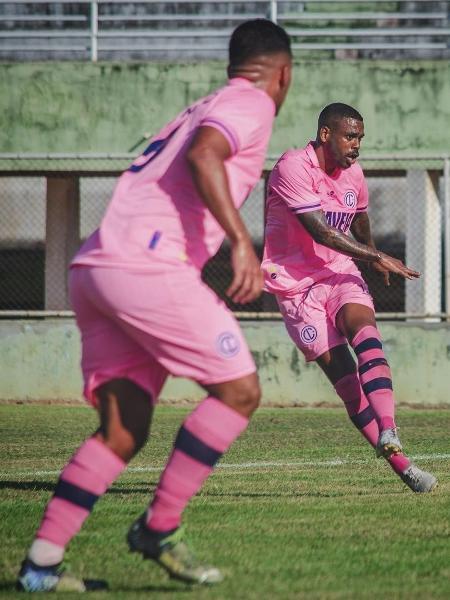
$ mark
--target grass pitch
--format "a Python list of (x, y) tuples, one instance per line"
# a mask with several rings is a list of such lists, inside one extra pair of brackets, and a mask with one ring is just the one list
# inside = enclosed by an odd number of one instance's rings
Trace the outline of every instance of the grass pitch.
[[(111, 591), (91, 593), (89, 597), (213, 600), (307, 599), (450, 598), (450, 411), (399, 411), (398, 416), (403, 444), (418, 465), (435, 473), (441, 485), (433, 494), (415, 495), (406, 488), (383, 460), (375, 460), (373, 451), (348, 420), (342, 409), (260, 409), (247, 431), (221, 461), (221, 465), (187, 509), (184, 521), (196, 553), (224, 570), (226, 581), (213, 588), (191, 587), (171, 580), (154, 564), (128, 552), (124, 537), (131, 522), (145, 508), (171, 447), (175, 433), (189, 408), (158, 407), (150, 442), (98, 505), (78, 536), (72, 542), (66, 558), (73, 572), (87, 578), (107, 578)], [(57, 474), (75, 448), (96, 426), (96, 415), (90, 408), (69, 406), (0, 405), (0, 591), (3, 597), (23, 597), (13, 591), (17, 571), (57, 479)]]

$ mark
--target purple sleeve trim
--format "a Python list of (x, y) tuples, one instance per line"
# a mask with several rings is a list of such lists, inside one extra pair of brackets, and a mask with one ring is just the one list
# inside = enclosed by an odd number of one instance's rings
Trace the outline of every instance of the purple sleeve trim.
[(238, 140), (236, 136), (232, 130), (228, 128), (225, 124), (218, 120), (213, 118), (209, 117), (200, 122), (200, 126), (211, 125), (215, 127), (221, 131), (225, 136), (229, 142), (232, 150), (233, 155), (238, 152), (239, 146)]
[(363, 212), (367, 211), (368, 205), (364, 206), (366, 207), (360, 207), (356, 209), (356, 212)]
[(321, 204), (319, 203), (315, 203), (317, 204), (307, 205), (302, 207), (294, 208), (290, 209), (296, 214), (297, 214), (314, 210), (314, 209), (321, 208)]

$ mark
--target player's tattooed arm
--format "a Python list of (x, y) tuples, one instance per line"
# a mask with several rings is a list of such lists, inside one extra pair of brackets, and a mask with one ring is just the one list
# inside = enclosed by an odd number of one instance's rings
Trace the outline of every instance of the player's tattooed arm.
[(382, 268), (379, 270), (395, 273), (407, 279), (413, 279), (421, 276), (418, 272), (407, 267), (399, 260), (379, 251), (365, 243), (363, 243), (347, 235), (338, 229), (329, 225), (323, 211), (311, 211), (297, 215), (300, 222), (316, 242), (353, 258), (375, 264)]
[(375, 262), (380, 260), (380, 253), (374, 248), (370, 247), (367, 243), (363, 243), (347, 235), (338, 229), (329, 225), (322, 210), (301, 213), (298, 218), (304, 227), (317, 243), (319, 243), (351, 257), (357, 259), (370, 262)]

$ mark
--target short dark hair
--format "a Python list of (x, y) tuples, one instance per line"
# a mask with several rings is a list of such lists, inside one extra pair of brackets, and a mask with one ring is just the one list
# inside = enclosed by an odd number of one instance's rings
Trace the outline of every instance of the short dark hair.
[(363, 122), (363, 118), (359, 112), (355, 108), (343, 103), (333, 103), (326, 106), (321, 112), (318, 119), (318, 130), (325, 126), (332, 128), (336, 123), (338, 121), (344, 118), (351, 118)]
[(266, 19), (255, 19), (244, 22), (235, 29), (230, 39), (229, 46), (229, 63), (233, 66), (238, 66), (257, 56), (265, 54), (285, 53), (292, 57), (290, 38), (284, 29), (271, 21)]

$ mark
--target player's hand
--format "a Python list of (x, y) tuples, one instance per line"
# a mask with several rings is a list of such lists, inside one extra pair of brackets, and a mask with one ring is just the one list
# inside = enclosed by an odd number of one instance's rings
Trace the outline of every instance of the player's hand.
[[(380, 255), (381, 256), (380, 260), (374, 263), (374, 267), (377, 268), (375, 265), (378, 265), (378, 269), (376, 269), (383, 273), (386, 271), (388, 272), (387, 285), (389, 284), (389, 272), (397, 274), (406, 279), (412, 280), (420, 277), (420, 273), (408, 267), (400, 260), (390, 256), (381, 252)], [(385, 283), (386, 281), (386, 275), (385, 277)]]
[(231, 251), (231, 262), (234, 275), (232, 282), (226, 293), (234, 302), (243, 304), (253, 301), (258, 298), (262, 291), (263, 287), (263, 275), (260, 266), (260, 262), (256, 254), (249, 238), (245, 238), (233, 243)]
[(390, 271), (377, 262), (371, 263), (372, 270), (379, 272), (378, 273), (383, 277), (385, 286), (389, 286), (390, 284)]

